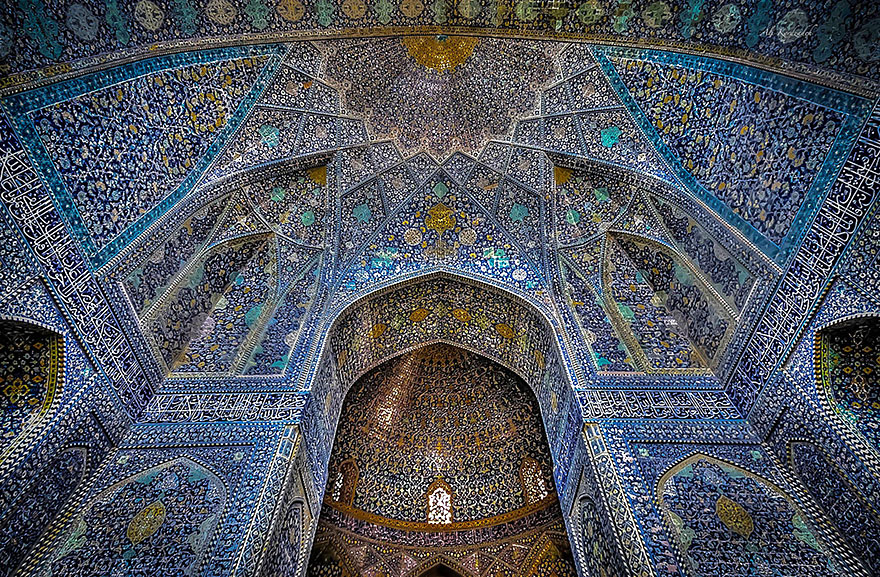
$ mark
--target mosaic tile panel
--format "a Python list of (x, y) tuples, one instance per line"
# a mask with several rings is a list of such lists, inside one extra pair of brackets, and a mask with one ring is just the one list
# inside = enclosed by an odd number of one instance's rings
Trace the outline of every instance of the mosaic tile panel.
[(668, 525), (687, 568), (686, 573), (690, 575), (726, 574), (747, 575), (756, 571), (771, 572), (775, 570), (784, 574), (837, 575), (840, 571), (803, 517), (782, 492), (740, 469), (709, 460), (697, 458), (674, 470), (659, 488)]
[[(267, 58), (255, 57), (195, 65), (156, 73), (94, 91), (31, 113), (30, 118), (42, 143), (91, 238), (99, 249), (170, 194), (196, 169), (196, 163), (226, 126), (255, 81)], [(109, 201), (114, 208), (105, 211)]]

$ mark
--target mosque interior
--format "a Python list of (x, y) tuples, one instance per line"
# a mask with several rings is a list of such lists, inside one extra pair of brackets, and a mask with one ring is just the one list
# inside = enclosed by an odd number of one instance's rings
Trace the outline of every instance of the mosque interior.
[(0, 14), (0, 577), (816, 577), (880, 577), (880, 2), (867, 0), (16, 0)]

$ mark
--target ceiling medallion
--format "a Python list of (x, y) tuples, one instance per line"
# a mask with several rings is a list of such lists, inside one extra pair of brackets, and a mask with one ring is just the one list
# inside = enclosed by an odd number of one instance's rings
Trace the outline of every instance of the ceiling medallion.
[(439, 73), (452, 72), (457, 67), (461, 65), (471, 57), (479, 39), (474, 37), (437, 35), (435, 36), (405, 36), (401, 40), (409, 55), (419, 64), (427, 69), (433, 70)]

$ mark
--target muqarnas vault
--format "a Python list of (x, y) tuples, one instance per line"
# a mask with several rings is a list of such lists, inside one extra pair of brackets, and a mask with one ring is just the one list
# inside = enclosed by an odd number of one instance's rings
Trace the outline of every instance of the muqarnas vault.
[(0, 12), (0, 576), (447, 577), (875, 576), (880, 574), (880, 83), (880, 4), (856, 0), (199, 0), (22, 0)]

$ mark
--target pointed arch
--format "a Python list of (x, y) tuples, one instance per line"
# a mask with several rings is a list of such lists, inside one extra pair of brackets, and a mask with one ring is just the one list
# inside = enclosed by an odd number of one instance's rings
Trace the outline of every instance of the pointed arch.
[[(569, 416), (580, 409), (573, 391), (578, 369), (563, 361), (569, 354), (570, 346), (557, 321), (535, 303), (509, 291), (449, 272), (430, 272), (377, 289), (338, 311), (311, 356), (316, 364), (302, 372), (302, 387), (311, 390), (312, 398), (322, 402), (309, 402), (304, 420), (317, 419), (329, 430), (334, 430), (347, 390), (357, 379), (386, 361), (429, 344), (444, 343), (479, 354), (509, 369), (522, 378), (535, 394), (549, 439), (555, 464), (562, 451), (574, 448), (555, 446), (563, 436), (562, 427), (572, 431), (578, 428), (577, 420)], [(329, 459), (330, 438), (326, 437), (319, 442), (324, 469)], [(326, 476), (315, 481), (322, 488), (327, 482)]]
[[(340, 432), (341, 420), (352, 385), (384, 363), (400, 362), (424, 347), (451, 346), (486, 358), (515, 373), (534, 396), (539, 411), (531, 411), (546, 432), (550, 452), (545, 462), (554, 471), (552, 490), (567, 483), (568, 464), (579, 449), (578, 443), (566, 443), (580, 428), (581, 419), (571, 383), (576, 377), (565, 370), (571, 366), (562, 361), (567, 344), (555, 318), (528, 297), (446, 270), (421, 273), (409, 279), (385, 284), (350, 304), (328, 303), (328, 324), (310, 357), (317, 361), (311, 372), (303, 371), (303, 387), (312, 391), (303, 417), (305, 438), (313, 437), (314, 482), (319, 491), (326, 487), (319, 534), (353, 518), (360, 526), (381, 525), (403, 531), (413, 530), (446, 533), (512, 521), (522, 515), (549, 510), (550, 500), (521, 507), (521, 484), (517, 474), (523, 455), (514, 455), (511, 484), (504, 492), (504, 499), (514, 499), (514, 512), (477, 518), (469, 513), (458, 520), (456, 506), (464, 506), (450, 486), (440, 490), (438, 497), (448, 498), (449, 522), (432, 523), (428, 518), (428, 490), (439, 475), (446, 475), (443, 471), (429, 472), (400, 499), (412, 508), (411, 520), (402, 520), (386, 511), (369, 513), (334, 502), (333, 495), (337, 483), (332, 431)], [(361, 428), (366, 427), (371, 436), (381, 436), (367, 426), (378, 411), (373, 411), (370, 417), (356, 420)], [(364, 491), (376, 484), (370, 472), (362, 469)], [(341, 486), (335, 492), (341, 498)]]
[[(443, 342), (478, 353), (514, 371), (531, 385), (535, 373), (543, 371), (553, 356), (563, 356), (569, 345), (555, 315), (546, 308), (546, 304), (508, 285), (497, 286), (440, 266), (403, 279), (376, 283), (374, 289), (342, 307), (332, 310), (323, 338), (318, 347), (322, 354), (331, 353), (338, 367), (345, 367), (345, 379), (352, 382), (373, 368), (394, 357), (428, 344)], [(391, 303), (395, 314), (406, 313), (406, 319), (419, 329), (406, 344), (389, 343), (387, 338), (395, 332), (388, 316)], [(522, 347), (523, 342), (535, 345), (539, 341), (546, 341), (546, 350), (529, 349), (525, 354), (518, 354), (515, 345)], [(490, 323), (478, 323), (476, 312), (482, 307)], [(314, 369), (300, 377), (305, 387), (314, 376)], [(438, 324), (439, 310), (450, 324)], [(484, 333), (474, 340), (475, 324)], [(370, 355), (351, 355), (353, 351), (366, 350)], [(430, 287), (438, 296), (431, 300), (427, 292)], [(565, 380), (576, 381), (576, 374), (569, 374)], [(437, 304), (447, 304), (448, 310), (438, 309)], [(372, 341), (379, 341), (379, 346), (368, 347)]]
[(426, 563), (420, 565), (408, 573), (405, 577), (472, 577), (471, 573), (462, 568), (456, 563), (445, 555), (442, 555), (438, 558), (433, 558)]
[(77, 516), (68, 523), (66, 532), (55, 540), (50, 551), (40, 564), (53, 574), (74, 574), (84, 570), (111, 573), (122, 569), (149, 574), (169, 573), (175, 571), (195, 573), (214, 544), (216, 527), (226, 508), (227, 489), (222, 480), (209, 468), (186, 456), (181, 456), (141, 471), (113, 484), (96, 495), (80, 508)]
[(748, 567), (773, 567), (783, 574), (835, 575), (840, 561), (816, 533), (809, 520), (786, 491), (770, 481), (746, 469), (702, 453), (695, 453), (681, 460), (666, 471), (659, 479), (656, 490), (657, 499), (680, 564), (687, 575), (740, 575)]

